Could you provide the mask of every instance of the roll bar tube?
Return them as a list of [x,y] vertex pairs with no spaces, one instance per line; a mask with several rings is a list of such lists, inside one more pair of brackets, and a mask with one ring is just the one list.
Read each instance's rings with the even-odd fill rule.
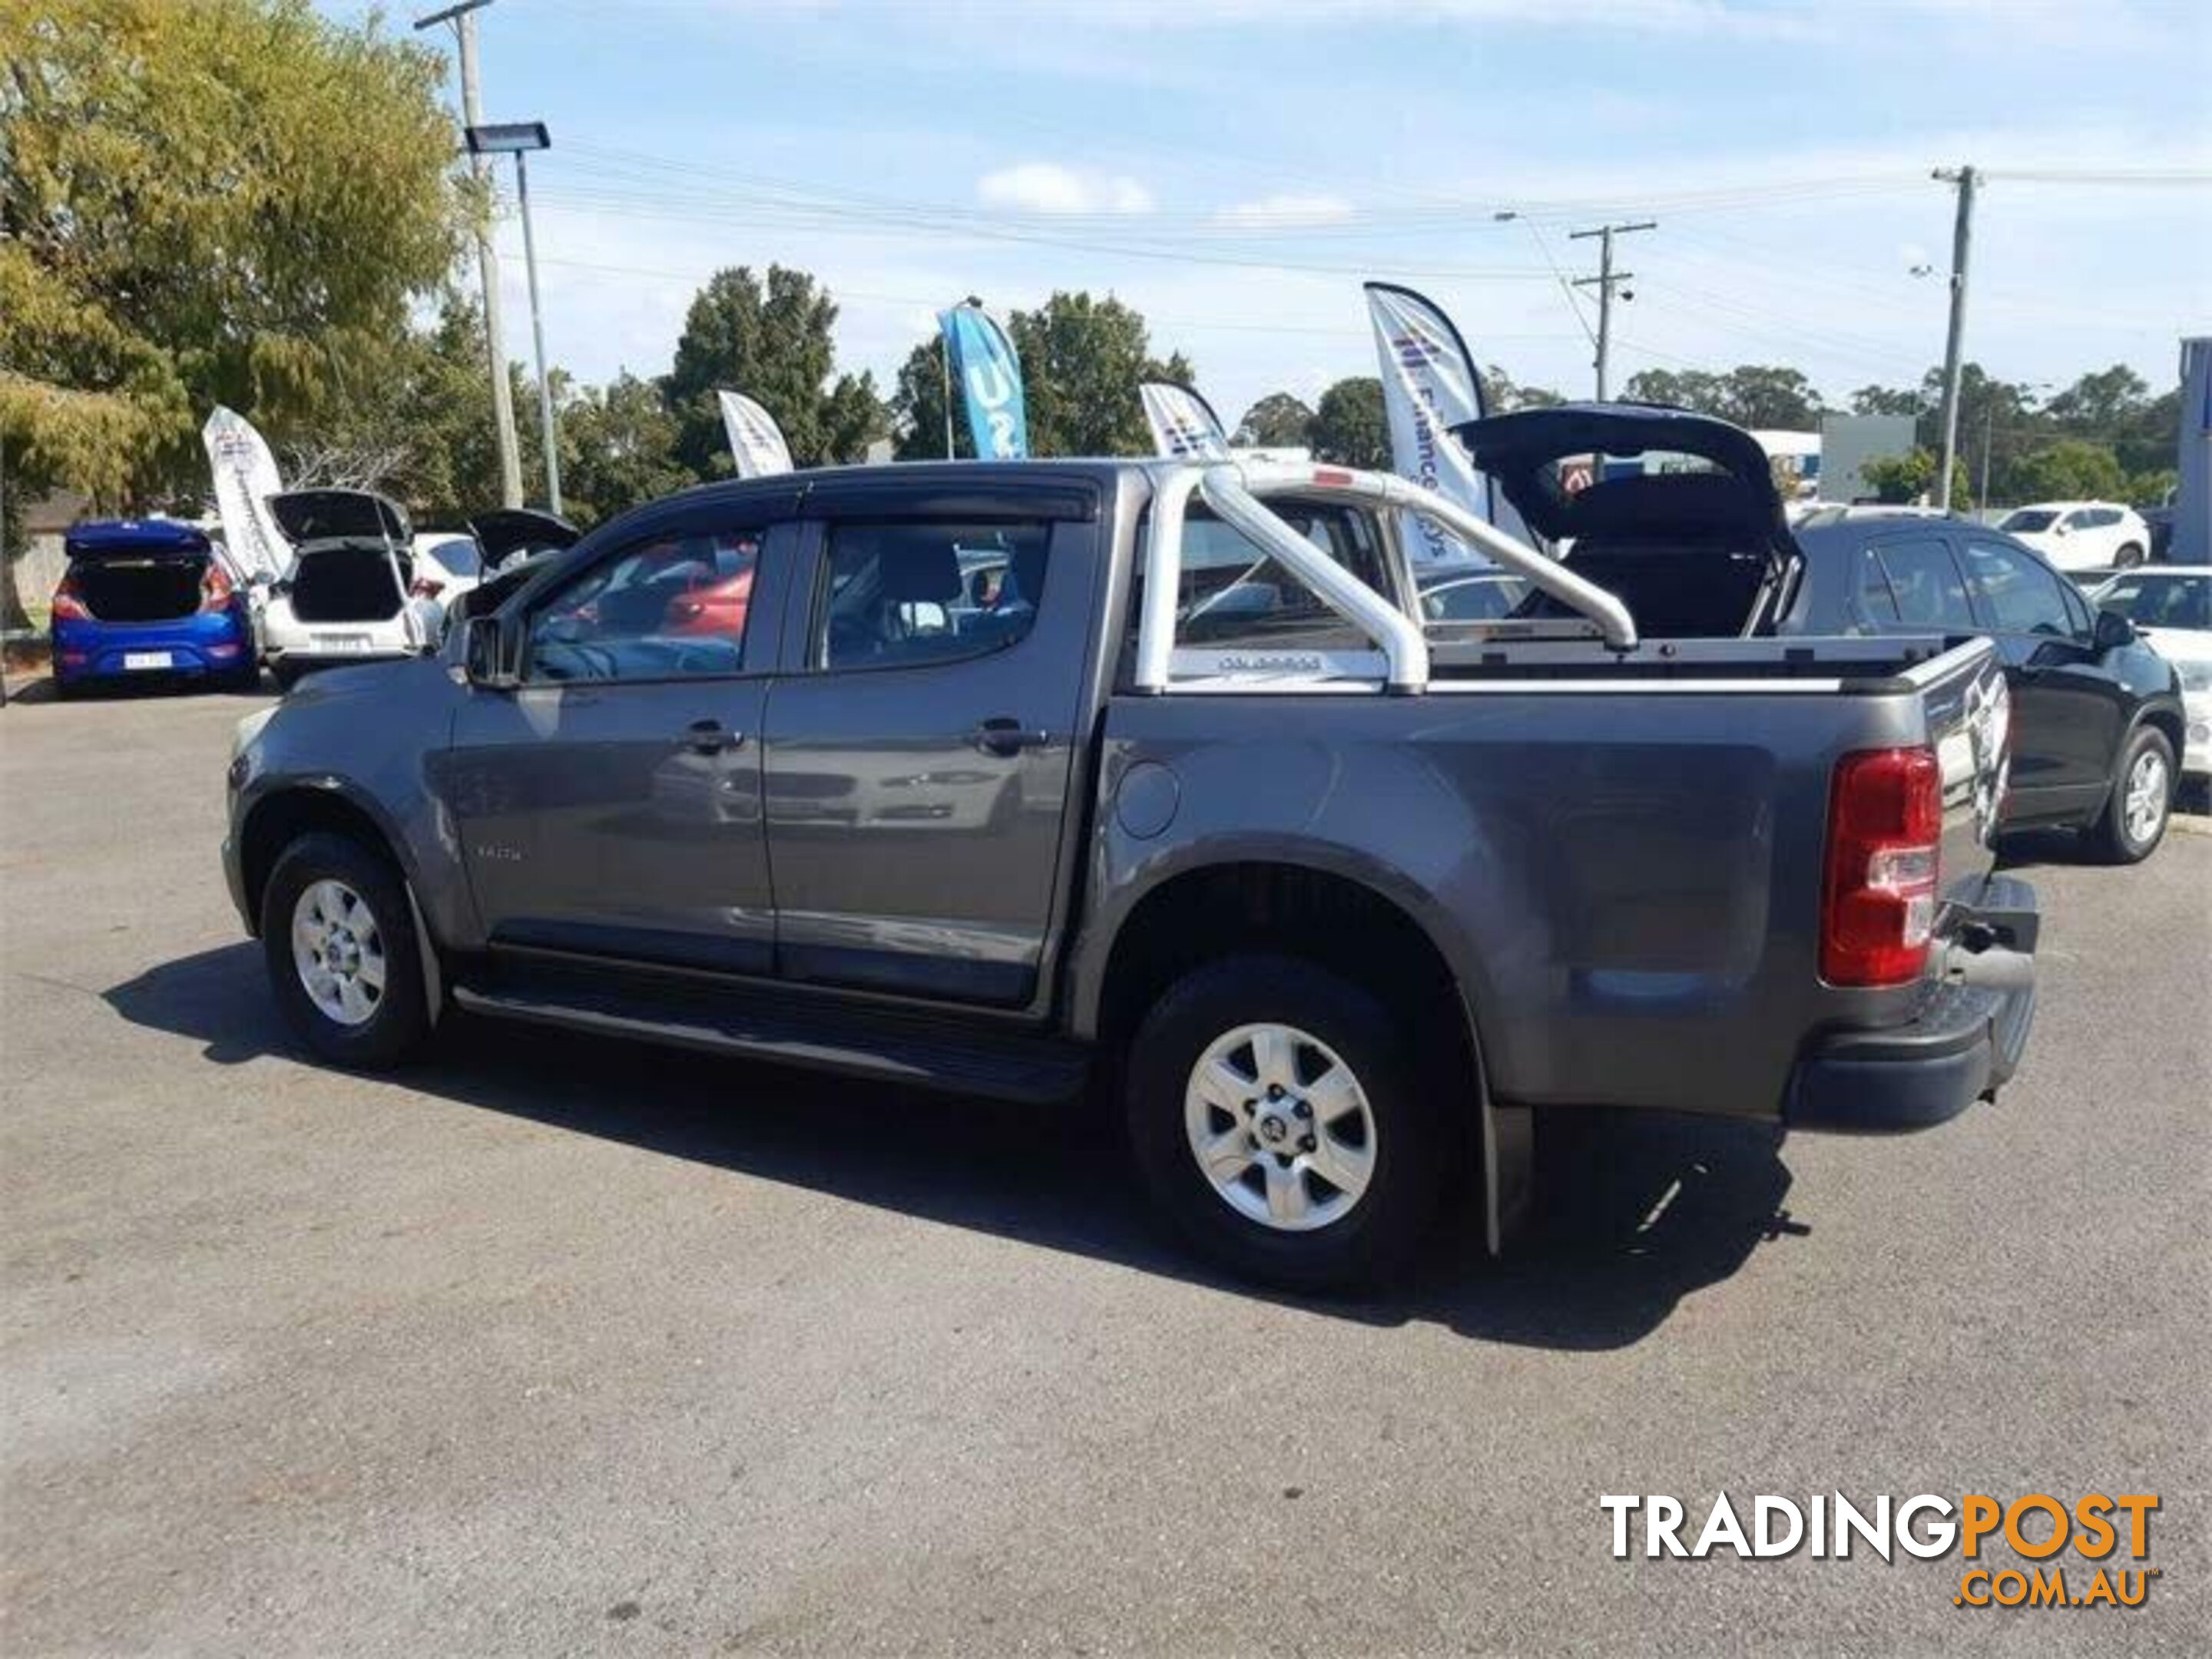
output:
[[[1418,622],[1313,545],[1263,504],[1266,497],[1295,494],[1347,497],[1373,507],[1409,512],[1431,520],[1593,623],[1609,647],[1634,650],[1639,638],[1632,617],[1620,599],[1438,494],[1394,476],[1328,466],[1234,462],[1162,469],[1157,481],[1144,554],[1146,574],[1133,678],[1138,692],[1158,695],[1170,686],[1187,504],[1195,489],[1215,514],[1306,582],[1327,604],[1365,631],[1385,654],[1390,690],[1425,690],[1431,674],[1426,637]],[[1394,541],[1401,567],[1395,574],[1409,595],[1414,587],[1401,546]]]
[[1393,692],[1425,690],[1431,662],[1423,629],[1401,611],[1332,559],[1271,512],[1247,488],[1243,473],[1235,465],[1217,465],[1205,468],[1198,487],[1208,507],[1249,539],[1261,547],[1315,590],[1329,605],[1365,631],[1382,649],[1388,662],[1388,686]]
[[1297,491],[1350,495],[1368,503],[1409,511],[1438,523],[1464,543],[1479,548],[1499,564],[1594,623],[1608,646],[1623,651],[1636,648],[1639,636],[1632,614],[1619,597],[1575,574],[1558,561],[1535,550],[1447,498],[1395,476],[1325,466],[1270,464],[1245,468],[1245,484],[1256,495]]

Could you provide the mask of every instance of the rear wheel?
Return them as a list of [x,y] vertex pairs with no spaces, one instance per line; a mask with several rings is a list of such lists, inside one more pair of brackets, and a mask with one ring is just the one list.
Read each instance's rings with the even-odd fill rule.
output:
[[2165,736],[2154,727],[2146,726],[2137,728],[2124,750],[2112,791],[2101,817],[2089,832],[2089,847],[2103,861],[2118,864],[2138,863],[2156,848],[2166,830],[2174,790],[2175,774],[2172,748]]
[[288,691],[295,686],[302,676],[302,670],[281,658],[270,659],[270,672],[281,691]]
[[1125,1103],[1131,1140],[1151,1194],[1170,1224],[1208,1258],[1244,1277],[1302,1291],[1374,1283],[1403,1267],[1425,1240],[1451,1171],[1453,1141],[1438,1094],[1423,1088],[1411,1037],[1366,991],[1325,969],[1294,957],[1254,956],[1224,959],[1186,975],[1155,1006],[1130,1046]]
[[411,912],[400,880],[385,859],[348,836],[315,832],[294,842],[279,857],[264,893],[260,927],[268,969],[279,1005],[295,1031],[322,1058],[349,1068],[380,1069],[399,1063],[418,1048],[429,1030],[428,1010]]
[[2129,543],[2120,547],[2115,554],[2114,568],[2124,570],[2136,568],[2143,562],[2145,553],[2143,548],[2137,544]]

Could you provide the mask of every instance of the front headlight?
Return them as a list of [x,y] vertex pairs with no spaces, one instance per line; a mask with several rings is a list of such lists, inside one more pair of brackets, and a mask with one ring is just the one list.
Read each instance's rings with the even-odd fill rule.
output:
[[233,760],[240,756],[255,739],[281,705],[273,703],[268,707],[257,710],[240,719],[235,725],[231,751]]
[[2191,661],[2176,664],[2181,684],[2185,692],[2212,692],[2212,661]]

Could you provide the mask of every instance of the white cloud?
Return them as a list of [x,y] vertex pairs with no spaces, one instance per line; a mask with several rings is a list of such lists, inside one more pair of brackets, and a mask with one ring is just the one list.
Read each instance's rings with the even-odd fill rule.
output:
[[1347,220],[1353,211],[1351,203],[1336,195],[1313,193],[1285,193],[1273,195],[1225,208],[1216,216],[1224,222],[1252,227],[1328,223]]
[[1139,215],[1150,212],[1155,204],[1152,193],[1139,180],[1123,175],[1109,175],[1069,168],[1049,162],[1027,162],[988,173],[977,182],[977,194],[985,204],[1044,214],[1097,214]]

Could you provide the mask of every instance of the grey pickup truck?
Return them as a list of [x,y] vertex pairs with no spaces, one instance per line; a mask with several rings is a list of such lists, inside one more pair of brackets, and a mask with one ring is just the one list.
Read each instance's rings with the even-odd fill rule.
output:
[[[1541,538],[1540,551],[1403,480],[1322,466],[1093,459],[834,470],[704,487],[635,510],[482,591],[438,653],[320,674],[241,725],[228,775],[228,883],[292,1025],[319,1055],[348,1067],[399,1061],[450,1008],[1024,1102],[1080,1102],[1070,1120],[1112,1156],[1116,1118],[1158,1207],[1198,1249],[1237,1273],[1299,1288],[1375,1279],[1408,1261],[1449,1194],[1480,1205],[1495,1249],[1528,1206],[1534,1114],[1605,1104],[1864,1132],[1915,1128],[1958,1114],[2013,1072],[2033,1018],[2035,895],[1992,870],[1990,841],[2005,791],[2008,705],[1997,654],[1978,638],[1774,638],[1800,567],[1758,447],[1732,426],[1673,411],[1594,404],[1492,417],[1460,434]],[[1408,517],[1441,526],[1518,585],[1509,615],[1425,623]],[[1595,453],[1646,466],[1567,495],[1559,459]]]

